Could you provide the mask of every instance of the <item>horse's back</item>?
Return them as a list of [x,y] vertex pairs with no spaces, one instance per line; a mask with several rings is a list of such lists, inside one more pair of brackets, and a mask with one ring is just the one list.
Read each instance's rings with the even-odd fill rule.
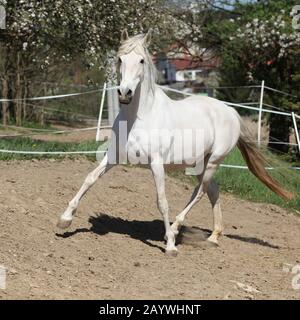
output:
[[174,104],[177,121],[179,126],[188,126],[191,128],[198,128],[203,130],[204,135],[208,135],[212,138],[211,151],[210,151],[213,156],[212,159],[222,159],[235,147],[240,135],[240,122],[238,113],[233,108],[229,107],[223,102],[213,98],[207,97],[194,97],[194,96],[175,102]]

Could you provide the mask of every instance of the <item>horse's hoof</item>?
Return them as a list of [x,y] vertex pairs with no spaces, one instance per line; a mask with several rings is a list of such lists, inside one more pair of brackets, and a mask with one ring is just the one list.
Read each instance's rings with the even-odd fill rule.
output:
[[177,257],[178,253],[178,251],[175,247],[175,249],[167,250],[165,251],[165,255],[169,257]]
[[65,229],[69,227],[70,227],[70,226],[72,222],[72,220],[66,220],[60,219],[57,224],[57,227],[61,229]]

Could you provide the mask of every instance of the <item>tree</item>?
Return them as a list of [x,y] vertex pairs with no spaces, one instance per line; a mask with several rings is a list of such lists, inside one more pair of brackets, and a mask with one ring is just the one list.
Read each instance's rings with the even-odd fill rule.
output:
[[[230,19],[231,27],[226,19],[220,26],[224,28],[222,46],[220,52],[223,61],[221,69],[221,85],[243,85],[256,84],[265,79],[268,86],[299,95],[296,88],[300,88],[300,62],[299,58],[300,38],[300,34],[298,30],[293,29],[290,13],[295,2],[293,1],[270,0],[257,3],[243,4],[238,4],[238,10],[245,12],[242,16]],[[291,119],[277,115],[271,114],[269,118],[270,132],[269,147],[282,152],[288,152],[288,145],[273,143],[280,142],[288,143],[291,123]],[[277,107],[288,110],[299,110],[299,98],[290,96],[284,96],[273,93],[266,95],[267,102]]]
[[[113,49],[116,49],[119,43],[120,31],[126,27],[132,32],[144,31],[153,26],[167,39],[167,30],[174,29],[174,24],[164,5],[165,1],[161,0],[124,0],[120,1],[84,0],[45,0],[41,1],[35,0],[4,1],[0,0],[0,4],[5,5],[7,17],[7,25],[5,37],[0,35],[0,57],[1,61],[2,95],[6,93],[5,82],[8,86],[8,95],[12,98],[21,99],[26,94],[30,94],[30,83],[34,81],[46,81],[51,74],[55,76],[58,71],[66,64],[83,63],[86,68],[103,67],[108,53]],[[21,101],[16,101],[13,106],[13,116],[19,126],[24,115]],[[3,123],[7,123],[7,113],[3,117]],[[5,103],[1,108],[6,109]]]

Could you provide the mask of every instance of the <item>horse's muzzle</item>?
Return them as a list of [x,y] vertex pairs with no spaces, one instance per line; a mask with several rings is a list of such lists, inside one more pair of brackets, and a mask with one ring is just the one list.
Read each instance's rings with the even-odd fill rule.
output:
[[118,89],[119,101],[121,104],[125,104],[128,105],[132,100],[132,91],[129,89],[125,95],[123,94],[122,93],[120,89]]
[[125,104],[126,105],[130,104],[130,103],[132,99],[133,98],[128,99],[124,98],[126,99],[119,97],[119,101],[121,104]]

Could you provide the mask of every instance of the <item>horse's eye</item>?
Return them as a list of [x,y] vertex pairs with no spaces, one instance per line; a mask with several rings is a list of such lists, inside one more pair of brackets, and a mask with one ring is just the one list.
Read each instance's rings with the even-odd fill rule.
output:
[[144,64],[144,59],[143,59],[139,62],[142,64]]
[[118,59],[119,64],[123,63],[122,62],[121,58]]

